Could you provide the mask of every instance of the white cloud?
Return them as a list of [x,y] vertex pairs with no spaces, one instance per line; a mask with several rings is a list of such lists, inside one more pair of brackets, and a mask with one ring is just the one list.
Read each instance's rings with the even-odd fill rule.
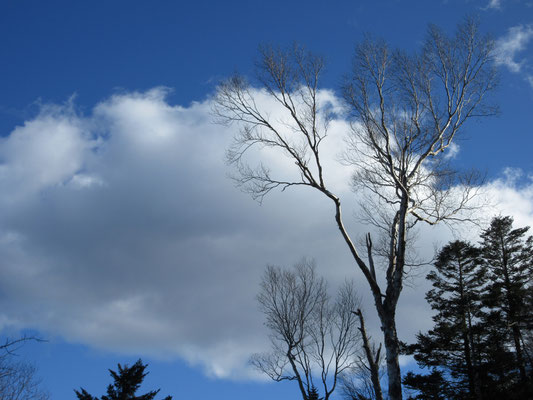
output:
[[490,182],[487,186],[488,191],[492,197],[494,207],[490,211],[492,215],[498,214],[507,215],[512,215],[517,226],[533,226],[533,178],[525,174],[522,170],[514,168],[509,168],[504,171],[503,177]]
[[55,110],[43,110],[43,114],[36,118],[13,130],[8,138],[2,138],[0,144],[0,159],[2,163],[0,167],[0,179],[3,185],[8,186],[9,191],[1,194],[3,200],[17,200],[22,197],[61,183],[71,178],[72,174],[83,168],[84,154],[89,151],[94,145],[92,140],[85,135],[84,121],[73,115],[66,108],[63,112]]
[[444,155],[444,158],[450,160],[456,158],[460,151],[460,146],[455,143],[452,142],[446,151]]
[[505,65],[509,70],[515,73],[521,72],[526,64],[525,60],[516,60],[518,53],[519,53],[526,49],[529,42],[533,37],[533,26],[529,25],[520,25],[513,27],[511,27],[506,35],[496,41],[496,62],[501,65]]
[[[0,291],[4,297],[0,325],[34,328],[74,341],[113,351],[143,353],[167,358],[180,357],[203,367],[214,376],[250,376],[246,363],[249,354],[263,349],[269,344],[254,300],[262,270],[267,263],[291,264],[305,255],[316,258],[320,271],[335,286],[349,276],[359,277],[332,219],[333,207],[315,192],[303,189],[271,194],[261,207],[233,187],[222,159],[234,130],[212,124],[209,100],[184,107],[169,105],[165,98],[166,90],[159,87],[148,92],[116,95],[98,104],[89,116],[76,115],[72,106],[45,107],[38,116],[13,130],[1,143],[0,207]],[[519,226],[533,223],[533,185],[519,185],[508,176],[486,186],[503,213],[513,213]],[[350,171],[335,161],[348,122],[338,118],[330,126],[330,134],[324,145],[331,162],[325,165],[336,191],[343,194],[348,227],[357,235],[364,232],[348,217],[356,211],[351,205],[354,196],[345,183]],[[417,281],[415,286],[405,289],[398,314],[400,338],[408,338],[431,323],[424,299],[425,283]],[[422,228],[419,247],[422,256],[432,256],[434,242],[444,243],[452,237],[446,227]],[[368,326],[380,335],[371,299],[362,278],[357,281],[367,305]],[[284,171],[294,165],[269,155],[278,171]],[[320,94],[334,105],[339,103],[329,91]],[[278,110],[267,102],[273,116]],[[496,210],[485,210],[490,217]]]
[[502,0],[490,0],[486,7],[483,9],[497,9],[497,10],[501,9],[501,6]]

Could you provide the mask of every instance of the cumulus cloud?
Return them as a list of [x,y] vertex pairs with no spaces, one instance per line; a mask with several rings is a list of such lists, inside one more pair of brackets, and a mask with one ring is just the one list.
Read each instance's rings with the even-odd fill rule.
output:
[[[290,264],[309,252],[309,246],[323,249],[325,257],[334,255],[328,248],[336,237],[333,225],[325,229],[319,228],[329,220],[328,210],[320,214],[298,208],[299,198],[276,197],[261,207],[233,187],[223,161],[232,134],[225,128],[212,124],[209,102],[195,103],[186,108],[170,105],[165,101],[166,90],[159,88],[148,92],[117,95],[99,103],[88,116],[77,115],[71,105],[48,107],[4,138],[1,148],[0,203],[1,291],[5,298],[3,316],[14,326],[31,327],[61,335],[70,340],[116,351],[140,351],[160,356],[181,357],[204,366],[208,372],[220,376],[243,372],[249,354],[264,347],[264,332],[254,299],[260,275],[266,263]],[[299,240],[300,229],[315,231],[304,241]],[[329,237],[323,241],[318,229]]]
[[1,139],[0,146],[0,157],[4,163],[0,166],[0,178],[3,185],[9,187],[10,191],[2,195],[3,199],[16,201],[50,186],[64,181],[71,178],[73,173],[81,169],[85,151],[89,151],[93,145],[93,141],[88,137],[81,120],[72,113],[71,106],[63,107],[45,107],[37,118],[13,130],[9,136]]
[[[0,147],[0,292],[2,296],[1,327],[33,328],[80,343],[117,352],[132,352],[168,358],[179,357],[202,367],[210,374],[221,377],[250,377],[246,362],[251,353],[266,349],[269,343],[254,299],[265,264],[291,265],[303,256],[312,256],[334,287],[347,277],[355,277],[368,309],[369,325],[377,326],[368,290],[356,270],[333,222],[333,206],[311,190],[300,189],[271,194],[261,206],[233,187],[223,160],[235,128],[212,124],[210,100],[181,107],[166,102],[167,89],[157,88],[147,92],[118,94],[101,102],[87,115],[79,115],[72,104],[42,108],[41,113],[4,137]],[[498,210],[515,215],[518,225],[532,224],[533,185],[528,179],[520,184],[508,174],[486,186],[488,195],[500,202]],[[344,199],[349,227],[356,237],[364,232],[354,220],[353,194],[346,183],[350,170],[336,161],[348,121],[338,118],[330,124],[330,135],[324,143],[329,159],[327,178]],[[398,318],[402,340],[429,326],[424,283],[416,282],[402,294]],[[434,242],[444,243],[452,237],[446,227],[424,228],[417,243],[422,257],[432,257]],[[270,154],[268,159],[280,173],[292,168],[291,163]],[[338,102],[332,92],[322,91],[321,96],[333,105]],[[274,105],[265,103],[273,116],[278,111]],[[487,215],[493,215],[496,209],[486,209]]]

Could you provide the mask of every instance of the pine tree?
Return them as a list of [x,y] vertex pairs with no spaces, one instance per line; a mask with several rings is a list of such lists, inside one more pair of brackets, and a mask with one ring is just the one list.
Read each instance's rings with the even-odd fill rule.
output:
[[525,237],[529,227],[513,229],[513,219],[509,217],[495,217],[488,228],[481,234],[483,255],[484,260],[488,273],[489,284],[487,290],[486,305],[491,310],[487,317],[487,327],[490,327],[493,345],[500,348],[502,354],[509,350],[510,345],[514,350],[514,357],[510,360],[507,356],[506,377],[503,373],[501,378],[507,386],[507,381],[512,380],[514,374],[518,373],[519,385],[523,391],[531,378],[527,375],[526,356],[523,346],[524,334],[528,329],[533,314],[527,300],[533,271],[533,237]]
[[[118,373],[114,371],[110,370],[109,371],[114,380],[113,384],[108,385],[107,394],[102,396],[101,400],[153,400],[160,390],[151,391],[143,395],[137,396],[135,394],[140,387],[142,382],[148,373],[144,372],[148,364],[142,364],[140,358],[135,364],[130,367],[126,365],[123,367],[118,363]],[[85,389],[81,388],[81,392],[74,390],[79,400],[99,400],[97,397],[94,397],[88,393]],[[172,400],[172,396],[168,396],[163,400]]]
[[427,293],[426,299],[437,313],[433,318],[435,325],[428,333],[417,335],[417,343],[407,347],[409,353],[413,354],[420,366],[432,369],[430,375],[408,374],[404,380],[405,385],[418,391],[417,399],[445,398],[450,399],[520,399],[533,398],[533,388],[531,352],[533,348],[533,288],[531,284],[533,269],[533,237],[526,237],[528,228],[513,229],[513,219],[509,217],[495,217],[487,229],[482,232],[480,249],[460,241],[449,243],[438,255],[434,270],[427,277],[432,283],[433,289]]
[[426,375],[416,374],[412,372],[407,373],[403,380],[404,385],[409,388],[414,389],[418,392],[414,397],[410,396],[407,400],[448,400],[450,391],[449,385],[443,375],[442,371],[435,369],[433,369],[431,373]]
[[308,400],[322,400],[319,398],[319,394],[317,388],[313,385],[309,391],[308,396]]
[[[458,399],[479,397],[481,392],[480,372],[483,359],[481,341],[483,336],[479,322],[482,312],[482,296],[485,272],[481,265],[480,251],[471,244],[459,240],[448,244],[438,254],[434,269],[425,277],[432,282],[433,288],[425,296],[431,307],[438,312],[433,318],[436,326],[425,334],[417,334],[417,343],[407,347],[421,367],[432,368],[432,374],[427,376],[411,374],[407,377],[406,385],[421,392],[422,398],[454,398]],[[435,386],[447,376],[449,389],[438,391]]]

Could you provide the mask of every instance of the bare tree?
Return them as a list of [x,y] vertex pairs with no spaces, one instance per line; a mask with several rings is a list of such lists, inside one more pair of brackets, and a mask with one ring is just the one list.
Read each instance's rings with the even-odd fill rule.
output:
[[0,400],[47,400],[49,397],[47,393],[42,390],[40,381],[36,377],[36,368],[30,364],[16,361],[11,358],[4,358],[0,360]]
[[0,400],[49,400],[48,394],[42,389],[40,380],[36,377],[36,371],[35,367],[28,363],[20,361],[16,359],[16,350],[26,342],[34,340],[41,341],[38,338],[25,336],[18,339],[6,339],[4,344],[0,345]]
[[316,276],[313,264],[304,260],[291,270],[283,270],[277,267],[268,267],[263,277],[258,300],[262,311],[266,317],[266,324],[270,331],[272,352],[254,355],[251,360],[252,364],[275,381],[291,380],[297,382],[303,400],[311,400],[313,391],[321,389],[324,400],[329,399],[337,385],[339,376],[354,364],[355,356],[360,347],[360,338],[355,325],[356,319],[352,311],[359,305],[352,285],[346,282],[340,289],[335,301],[331,302],[327,292],[327,286],[325,280]]
[[[357,47],[353,71],[343,88],[344,97],[353,118],[352,127],[344,158],[356,168],[353,181],[368,222],[381,229],[383,247],[374,247],[370,233],[364,246],[356,245],[345,226],[339,196],[331,191],[324,177],[321,144],[327,136],[330,117],[320,102],[319,77],[323,69],[322,59],[296,47],[291,52],[262,47],[257,77],[261,90],[254,90],[242,77],[236,76],[219,85],[214,111],[223,123],[238,123],[241,129],[228,153],[228,161],[237,167],[237,184],[260,200],[273,189],[300,186],[311,187],[331,200],[335,210],[335,222],[358,267],[365,277],[371,290],[383,333],[388,377],[388,394],[391,400],[402,399],[399,347],[396,328],[396,308],[403,285],[409,258],[407,243],[409,232],[418,222],[436,224],[442,221],[457,221],[469,217],[461,212],[474,211],[471,200],[478,193],[474,174],[458,175],[448,167],[446,154],[465,122],[471,118],[492,115],[497,111],[485,102],[486,95],[496,86],[496,76],[492,61],[493,41],[479,34],[477,24],[469,20],[459,26],[454,37],[450,38],[434,26],[429,27],[426,42],[420,52],[411,55],[389,49],[385,43],[368,40]],[[274,176],[267,165],[249,166],[245,157],[255,147],[276,150],[291,159],[298,174],[296,178]],[[278,103],[285,112],[285,118],[273,118],[259,105],[258,98],[264,95]],[[385,283],[377,282],[376,265],[385,270]]]

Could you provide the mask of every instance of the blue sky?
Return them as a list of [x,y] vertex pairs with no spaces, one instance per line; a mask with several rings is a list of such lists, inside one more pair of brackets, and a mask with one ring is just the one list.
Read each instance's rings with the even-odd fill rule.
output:
[[[324,204],[305,192],[275,194],[260,206],[232,186],[222,156],[231,136],[231,129],[211,124],[210,101],[218,82],[236,71],[250,76],[259,43],[287,46],[295,41],[324,56],[328,63],[322,87],[337,91],[343,74],[348,72],[354,46],[367,33],[386,39],[391,45],[413,51],[421,44],[428,23],[435,23],[450,33],[466,14],[477,14],[483,30],[497,39],[501,83],[494,98],[501,108],[500,116],[466,126],[454,161],[461,167],[475,167],[487,173],[486,188],[497,204],[485,213],[512,213],[519,225],[533,224],[533,160],[530,154],[533,143],[533,2],[526,0],[362,1],[135,1],[2,1],[0,5],[0,137],[0,300],[0,328],[4,335],[16,336],[19,331],[35,332],[49,342],[28,345],[20,355],[34,362],[54,400],[73,399],[73,389],[81,386],[100,396],[109,382],[107,371],[118,363],[133,363],[139,356],[151,364],[146,390],[156,386],[178,398],[289,399],[298,395],[294,385],[257,382],[246,365],[247,355],[268,345],[254,299],[260,275],[266,263],[289,265],[305,255],[313,257],[334,287],[347,276],[357,277]],[[428,329],[429,312],[423,303],[424,282],[415,282],[403,295],[399,337],[408,340],[418,329]],[[423,249],[449,240],[453,235],[442,227],[424,234]],[[379,333],[369,305],[369,319]],[[361,295],[369,297],[361,283]]]

